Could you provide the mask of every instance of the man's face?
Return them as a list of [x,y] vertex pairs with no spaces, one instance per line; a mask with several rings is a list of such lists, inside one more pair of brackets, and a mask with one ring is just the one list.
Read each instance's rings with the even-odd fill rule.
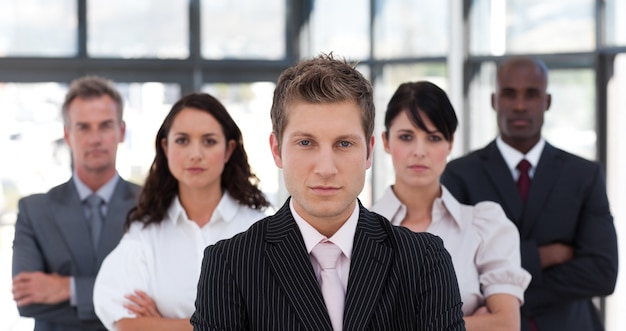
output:
[[373,149],[373,137],[367,141],[362,124],[360,107],[354,102],[343,102],[327,104],[294,103],[287,111],[289,118],[279,147],[277,138],[273,133],[270,138],[271,148],[276,165],[283,170],[285,184],[292,198],[293,204],[298,214],[318,230],[333,224],[339,226],[345,222],[355,208],[356,198],[363,188],[366,170],[371,166],[371,157],[367,151]]
[[498,75],[496,91],[492,96],[492,105],[497,114],[497,121],[501,137],[508,144],[518,149],[524,149],[528,146],[532,146],[540,139],[542,126],[544,121],[544,112],[550,108],[551,97],[546,91],[547,80],[543,73],[531,62],[507,66],[502,69]]
[[72,152],[74,165],[79,176],[89,174],[101,174],[108,175],[115,171],[117,144],[123,141],[125,132],[125,124],[118,119],[117,106],[113,99],[107,95],[98,97],[86,99],[77,98],[71,102],[68,108],[68,123],[64,130],[64,137]]

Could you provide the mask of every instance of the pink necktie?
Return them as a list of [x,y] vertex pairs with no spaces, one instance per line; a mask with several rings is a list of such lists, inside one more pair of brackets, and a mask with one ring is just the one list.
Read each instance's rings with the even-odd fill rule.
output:
[[329,241],[324,241],[317,244],[313,249],[311,253],[321,267],[320,280],[320,284],[322,292],[334,331],[342,331],[345,295],[345,291],[336,268],[339,257],[342,253],[339,247]]
[[517,168],[520,172],[520,174],[517,183],[518,189],[523,202],[526,202],[529,190],[531,180],[530,179],[528,171],[531,167],[530,162],[525,159],[522,159],[517,166]]

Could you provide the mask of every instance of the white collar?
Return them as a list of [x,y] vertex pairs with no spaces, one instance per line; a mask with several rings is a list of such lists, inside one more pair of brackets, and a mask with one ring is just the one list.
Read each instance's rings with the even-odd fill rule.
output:
[[542,137],[531,149],[527,154],[523,154],[509,145],[504,142],[500,136],[496,138],[496,144],[506,163],[509,169],[513,172],[515,172],[517,166],[522,159],[528,160],[533,168],[537,166],[542,152],[545,146],[546,140]]
[[[231,222],[234,218],[240,205],[226,190],[224,192],[218,204],[212,214],[209,223],[211,223],[217,220],[221,220],[227,222]],[[178,194],[173,200],[168,210],[167,215],[170,221],[175,225],[180,221],[191,221],[188,216],[181,203]]]

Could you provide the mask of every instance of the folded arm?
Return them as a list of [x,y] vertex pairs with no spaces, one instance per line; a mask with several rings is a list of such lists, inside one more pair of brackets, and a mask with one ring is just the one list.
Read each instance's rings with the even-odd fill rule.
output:
[[495,294],[486,298],[486,305],[480,308],[472,315],[464,317],[467,331],[482,330],[502,331],[515,330],[519,330],[520,324],[520,314],[519,312],[520,302],[515,296],[507,294]]

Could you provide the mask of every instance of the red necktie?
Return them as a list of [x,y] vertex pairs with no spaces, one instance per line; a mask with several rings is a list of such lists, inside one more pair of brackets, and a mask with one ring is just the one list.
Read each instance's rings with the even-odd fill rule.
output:
[[[530,186],[530,181],[531,183],[530,177],[528,172],[531,167],[530,162],[523,158],[519,163],[516,168],[520,171],[519,177],[517,183],[517,185],[522,201],[526,202]],[[535,321],[534,317],[530,317],[529,320],[530,331],[539,331]]]
[[522,159],[517,166],[517,168],[520,172],[520,174],[517,182],[517,186],[521,197],[523,202],[526,202],[530,186],[530,182],[531,182],[528,171],[531,167],[530,162],[525,159]]

